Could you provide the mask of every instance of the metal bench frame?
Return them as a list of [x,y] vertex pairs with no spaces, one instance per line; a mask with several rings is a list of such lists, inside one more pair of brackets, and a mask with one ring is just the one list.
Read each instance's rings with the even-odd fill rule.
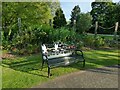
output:
[[[84,59],[84,56],[82,50],[77,50],[77,49],[72,50],[72,55],[65,55],[65,56],[59,57],[59,54],[56,55],[56,54],[52,56],[55,56],[56,58],[49,58],[50,57],[49,54],[46,54],[42,52],[42,50],[41,50],[41,54],[42,54],[42,66],[41,66],[41,71],[43,69],[44,63],[47,63],[47,67],[48,67],[48,79],[51,76],[50,69],[54,68],[51,66],[58,67],[58,66],[64,66],[61,64],[57,66],[54,66],[54,63],[52,65],[51,62],[52,60],[55,60],[52,62],[57,61],[61,59],[62,62],[64,62],[66,59],[65,57],[69,57],[70,59],[73,59],[74,58],[74,60],[73,61],[76,60],[77,62],[80,61],[80,62],[83,62],[83,67],[85,67],[85,59]],[[81,55],[79,55],[77,54],[78,51],[81,52]],[[76,59],[77,56],[80,56],[81,58],[79,58],[79,61],[78,58]],[[72,63],[68,64],[67,65],[63,65],[66,66],[76,62],[72,62]],[[81,61],[81,58],[82,58],[82,61]],[[49,53],[49,52],[48,52]],[[56,57],[57,56],[57,57]],[[56,64],[56,63],[55,64]]]

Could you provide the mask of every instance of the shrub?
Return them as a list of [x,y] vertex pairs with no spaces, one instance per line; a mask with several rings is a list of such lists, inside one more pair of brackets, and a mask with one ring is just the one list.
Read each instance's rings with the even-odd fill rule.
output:
[[83,34],[89,30],[91,26],[92,22],[92,16],[88,13],[84,14],[86,13],[82,13],[77,17],[76,26],[76,31],[81,34]]
[[11,46],[8,40],[6,40],[3,34],[3,32],[1,33],[2,35],[2,44],[3,48],[1,49],[9,50]]
[[[23,31],[19,34],[14,35],[14,39],[13,39],[11,44],[10,46],[11,50],[15,50],[17,54],[18,53],[20,54],[24,54],[28,53],[26,54],[34,53],[38,52],[40,48],[40,44],[41,42],[46,43],[53,42],[51,41],[52,39],[50,37],[50,33],[52,29],[51,27],[43,25],[39,26],[34,26],[27,28],[29,29],[21,30]],[[6,42],[3,44],[6,45]],[[16,51],[15,49],[16,47]]]
[[97,36],[96,40],[95,41],[95,46],[97,47],[106,45],[105,44],[105,39],[100,37],[101,36]]
[[94,46],[94,37],[86,35],[84,36],[83,37],[83,41],[85,46],[92,47]]
[[83,47],[84,47],[84,42],[83,41],[79,41],[76,45],[78,49],[79,49]]
[[113,40],[107,40],[106,42],[109,47],[114,47],[118,48],[119,46],[119,41]]
[[64,27],[58,29],[54,29],[53,33],[51,30],[50,35],[52,38],[53,42],[61,41],[62,42],[67,43],[71,42],[71,39],[72,41],[75,35],[75,32],[71,30],[71,31],[68,29]]

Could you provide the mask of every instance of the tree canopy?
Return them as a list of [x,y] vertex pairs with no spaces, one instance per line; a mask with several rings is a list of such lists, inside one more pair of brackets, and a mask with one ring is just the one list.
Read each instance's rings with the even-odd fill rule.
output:
[[37,25],[39,25],[39,26],[43,24],[49,25],[49,19],[52,19],[53,17],[52,13],[53,15],[55,12],[54,10],[60,7],[60,3],[58,2],[3,2],[2,5],[2,24],[4,35],[4,36],[7,40],[11,34],[13,36],[17,31],[18,33],[18,18],[22,19],[21,20],[21,27],[22,25],[21,29],[24,30],[29,28],[30,27]]
[[[119,6],[119,4],[113,3],[112,0],[109,1],[111,2],[104,2],[105,1],[103,0],[103,2],[98,2],[100,0],[94,0],[96,1],[91,3],[92,8],[91,12],[90,12],[93,18],[92,20],[92,24],[95,24],[96,21],[98,21],[98,24],[103,27],[108,28],[114,26],[117,21],[119,21],[119,19],[118,19],[120,15],[119,13],[120,11],[119,12],[120,9],[118,8]],[[101,32],[108,33],[113,33],[114,31],[113,27],[112,29],[109,30],[105,29],[104,31],[101,29],[99,29],[100,32],[103,33]]]
[[83,34],[88,31],[92,24],[92,15],[91,17],[90,13],[81,13],[77,18],[76,29],[78,33]]
[[116,15],[116,21],[120,23],[120,3],[119,1],[116,5],[115,9]]
[[77,17],[79,16],[81,11],[79,5],[75,6],[71,12],[70,27],[73,27],[74,25],[74,20],[77,21]]
[[64,13],[63,12],[61,8],[60,8],[56,10],[55,17],[52,19],[54,20],[53,23],[54,24],[53,27],[55,28],[59,28],[65,26],[67,24]]

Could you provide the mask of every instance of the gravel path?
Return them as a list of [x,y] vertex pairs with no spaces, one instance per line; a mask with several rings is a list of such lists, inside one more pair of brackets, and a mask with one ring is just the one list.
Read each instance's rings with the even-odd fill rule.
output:
[[111,67],[105,67],[96,69],[92,69],[81,71],[69,74],[58,77],[53,80],[50,81],[46,83],[44,83],[40,85],[33,87],[34,88],[118,88],[118,66],[115,66]]

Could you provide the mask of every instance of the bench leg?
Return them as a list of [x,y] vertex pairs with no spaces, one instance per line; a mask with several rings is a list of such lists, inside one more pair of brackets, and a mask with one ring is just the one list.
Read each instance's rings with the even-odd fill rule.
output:
[[48,79],[50,76],[50,67],[48,65]]
[[85,59],[83,55],[82,54],[83,61],[84,59],[83,63],[83,67],[85,67]]
[[43,59],[42,63],[41,70],[42,71],[44,64],[45,61]]
[[83,67],[85,67],[85,59],[83,62]]
[[84,56],[82,56],[84,60],[83,63],[83,67],[85,67],[85,61]]

